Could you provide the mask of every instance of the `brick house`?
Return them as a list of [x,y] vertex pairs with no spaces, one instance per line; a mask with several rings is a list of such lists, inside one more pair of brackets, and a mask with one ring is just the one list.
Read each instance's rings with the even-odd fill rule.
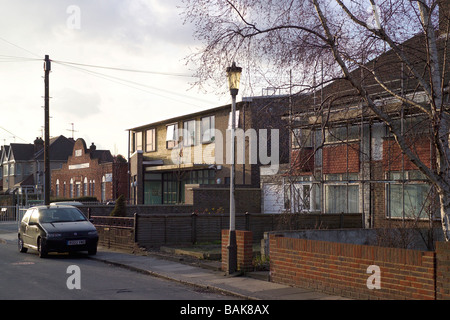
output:
[[51,195],[55,198],[77,198],[85,196],[97,198],[98,201],[105,202],[116,199],[122,194],[127,196],[127,165],[126,160],[122,158],[122,162],[118,157],[113,157],[109,150],[97,150],[93,142],[88,149],[84,140],[80,138],[75,141],[72,152],[67,161],[60,169],[52,170],[51,177]]
[[[276,176],[262,176],[261,181],[263,211],[267,213],[297,212],[304,213],[312,212],[325,213],[361,213],[364,227],[381,227],[388,221],[411,221],[415,219],[426,221],[436,213],[436,197],[427,178],[418,169],[401,151],[387,125],[365,106],[356,92],[346,80],[337,80],[313,93],[293,97],[293,114],[289,119],[292,124],[290,143],[290,165]],[[373,99],[394,119],[418,158],[431,167],[435,158],[432,144],[429,121],[416,109],[403,104],[378,85],[369,73],[360,69],[352,71],[360,75]],[[415,79],[402,71],[401,64],[393,52],[388,51],[369,63],[379,65],[377,70],[382,81],[388,84],[388,90],[401,93],[418,103],[427,103],[427,98],[424,92],[417,91],[417,83]],[[424,42],[420,34],[403,43],[405,52],[415,64],[425,64],[427,60],[416,51]],[[446,84],[450,78],[448,72],[445,74]]]
[[[33,144],[15,143],[3,146],[0,151],[0,181],[2,181],[3,192],[8,194],[14,192],[33,194],[42,194],[44,182],[44,142],[41,137],[36,139]],[[73,139],[67,138],[61,135],[50,139],[49,144],[49,155],[50,169],[59,169],[67,160],[72,151],[74,143]]]
[[[190,185],[217,190],[229,188],[230,170],[228,133],[231,125],[231,105],[226,105],[157,122],[129,129],[130,197],[133,204],[165,204],[186,203],[186,197],[185,188]],[[242,135],[236,135],[236,159],[235,172],[235,182],[237,187],[254,188],[259,195],[261,157],[250,159],[249,154],[257,155],[256,143],[259,151],[264,144],[270,155],[272,133],[276,131],[279,136],[274,143],[279,152],[278,163],[288,162],[288,132],[282,116],[287,110],[287,97],[253,97],[237,103],[236,108],[236,128]],[[267,134],[267,141],[260,136],[264,129]]]

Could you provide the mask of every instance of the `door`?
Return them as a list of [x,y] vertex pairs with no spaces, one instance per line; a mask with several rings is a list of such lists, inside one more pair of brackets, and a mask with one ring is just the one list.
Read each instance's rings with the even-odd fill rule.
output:
[[37,209],[33,209],[28,223],[26,226],[24,236],[24,242],[29,245],[37,248],[37,239],[39,235],[40,231],[38,223],[39,221],[39,212]]

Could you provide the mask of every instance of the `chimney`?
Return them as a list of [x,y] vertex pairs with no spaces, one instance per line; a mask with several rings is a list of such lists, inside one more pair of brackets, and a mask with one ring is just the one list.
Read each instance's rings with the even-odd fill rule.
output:
[[44,142],[42,138],[38,137],[34,140],[34,151],[36,154],[39,150],[43,149],[44,145]]
[[449,27],[450,15],[450,0],[440,0],[439,3],[439,36],[447,35],[450,31]]
[[92,152],[96,150],[96,147],[93,142],[90,147],[90,152]]

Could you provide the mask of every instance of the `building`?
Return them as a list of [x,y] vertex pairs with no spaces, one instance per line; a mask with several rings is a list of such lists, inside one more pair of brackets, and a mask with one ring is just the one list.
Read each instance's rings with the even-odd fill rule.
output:
[[53,198],[62,199],[70,199],[84,197],[93,197],[102,202],[114,201],[122,194],[128,196],[127,189],[128,182],[127,173],[128,166],[124,157],[113,157],[109,150],[97,150],[93,142],[88,149],[84,140],[80,138],[75,141],[70,155],[67,160],[60,169],[52,170],[51,179],[51,194]]
[[[290,143],[290,165],[283,168],[277,176],[263,176],[261,187],[263,191],[262,207],[265,213],[306,213],[310,212],[329,213],[361,213],[364,227],[382,227],[389,221],[430,221],[436,217],[438,206],[436,195],[427,178],[407,156],[403,154],[386,124],[370,110],[352,86],[344,80],[337,80],[322,89],[311,94],[293,98],[293,112],[289,119],[292,124]],[[387,90],[409,99],[418,105],[426,105],[430,100],[423,91],[417,91],[417,81],[403,69],[401,63],[392,51],[388,51],[367,64],[377,64],[378,80],[389,85],[383,89],[371,75],[360,69],[353,70],[357,74],[361,74],[361,80],[369,90],[371,98],[394,120],[393,124],[401,129],[402,135],[411,147],[412,153],[431,169],[435,158],[430,122],[418,108],[410,106],[395,98]],[[404,51],[415,65],[423,65],[425,70],[426,59],[420,49],[424,42],[423,35],[418,35],[403,43]],[[324,101],[333,101],[324,108],[320,108]],[[444,83],[448,83],[450,76],[447,70]]]
[[[129,129],[130,197],[133,204],[166,204],[185,203],[185,189],[189,184],[212,188],[229,188],[231,164],[230,151],[231,106],[227,105],[156,122]],[[235,183],[238,187],[260,188],[259,169],[261,164],[271,164],[276,170],[279,163],[288,162],[288,132],[281,116],[287,111],[287,100],[283,97],[253,97],[236,104],[236,150]]]
[[[40,138],[36,138],[33,144],[28,144],[12,143],[1,148],[0,161],[1,168],[0,179],[2,181],[3,193],[8,194],[14,193],[32,195],[30,194],[39,195],[43,194],[44,176],[44,141]],[[74,141],[61,135],[50,139],[49,146],[49,151],[50,169],[56,169],[61,168],[62,164],[66,162],[73,149]]]

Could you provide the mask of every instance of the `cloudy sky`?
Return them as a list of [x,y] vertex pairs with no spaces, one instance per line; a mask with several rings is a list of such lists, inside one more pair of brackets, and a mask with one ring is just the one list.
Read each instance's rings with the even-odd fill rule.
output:
[[[30,0],[0,0],[0,109],[0,145],[12,143],[32,143],[36,137],[43,136],[44,116],[44,80],[43,59],[47,53],[53,62],[50,77],[50,136],[71,136],[74,128],[74,138],[85,138],[87,145],[95,143],[98,149],[108,149],[114,154],[127,155],[127,129],[137,126],[184,114],[224,105],[230,103],[229,95],[215,92],[204,93],[192,86],[193,78],[189,77],[194,66],[186,66],[184,59],[200,44],[193,41],[191,25],[183,25],[179,0]],[[90,66],[99,66],[108,68],[95,68]]]

